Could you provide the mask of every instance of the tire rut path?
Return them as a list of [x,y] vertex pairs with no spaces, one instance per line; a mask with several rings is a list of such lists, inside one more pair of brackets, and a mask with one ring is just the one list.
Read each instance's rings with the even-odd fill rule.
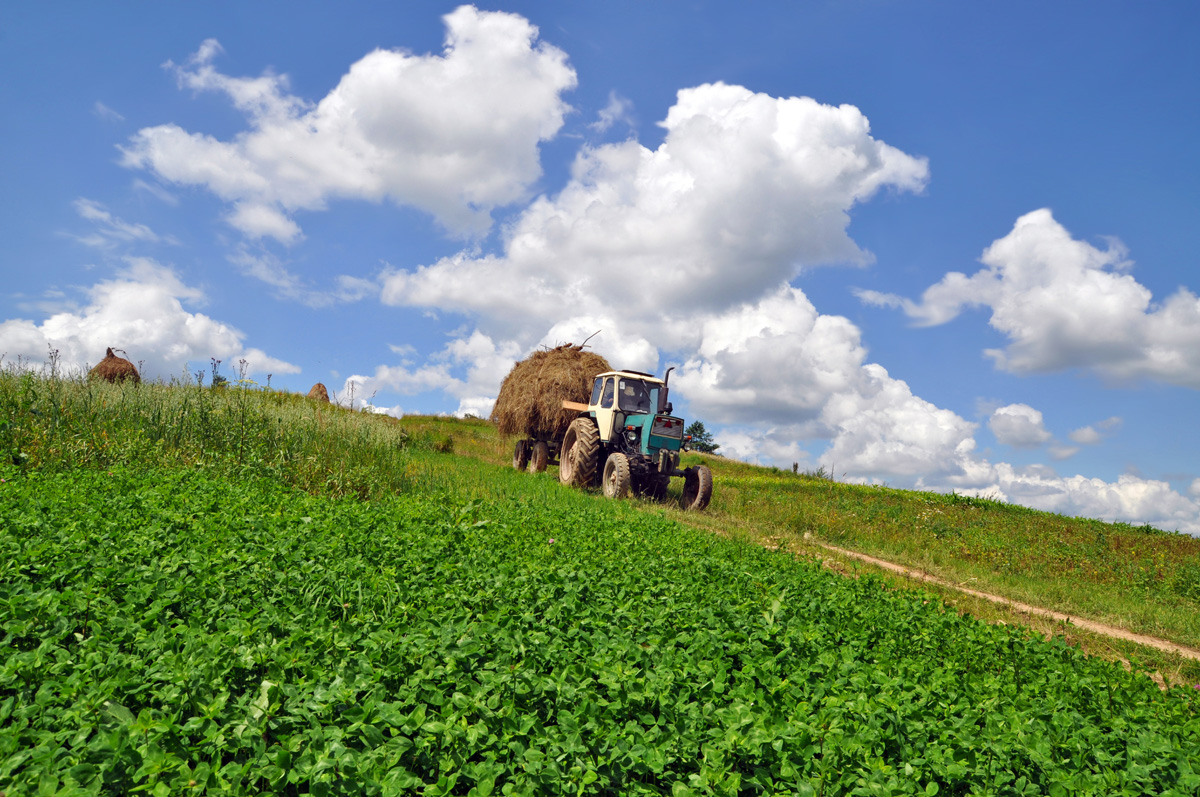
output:
[[971,589],[927,573],[868,555],[831,545],[806,535],[806,541],[836,554],[864,562],[916,581],[933,584],[1010,608],[1018,612],[1068,623],[1082,629],[1113,638],[1125,640],[1163,651],[1174,653],[1189,659],[1200,661],[1200,649],[1184,646],[1168,640],[1132,632],[1122,628],[1020,602],[998,595]]

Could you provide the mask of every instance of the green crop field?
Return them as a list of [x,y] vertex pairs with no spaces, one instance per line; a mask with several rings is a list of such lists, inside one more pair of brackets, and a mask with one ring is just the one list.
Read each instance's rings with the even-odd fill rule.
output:
[[928,593],[892,590],[874,577],[846,579],[808,560],[680,523],[678,513],[562,488],[550,474],[527,475],[490,462],[505,448],[482,422],[390,421],[256,389],[93,385],[11,371],[0,374],[0,791],[7,796],[44,794],[706,794],[887,795],[1196,794],[1200,789],[1200,690],[1181,686],[1161,690],[1145,673],[1085,655],[1061,642],[963,617]]

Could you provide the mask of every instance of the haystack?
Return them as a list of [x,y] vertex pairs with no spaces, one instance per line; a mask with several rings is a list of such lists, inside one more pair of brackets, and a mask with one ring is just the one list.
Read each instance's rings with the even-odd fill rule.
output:
[[317,383],[312,386],[306,397],[326,403],[330,403],[330,398],[327,390],[323,383]]
[[111,383],[129,381],[140,384],[140,375],[132,362],[127,359],[116,356],[110,346],[106,351],[106,357],[88,372],[88,379],[103,379]]
[[568,344],[547,350],[540,350],[515,365],[503,381],[490,418],[502,435],[518,435],[541,440],[559,440],[579,412],[562,408],[562,400],[585,403],[589,401],[595,376],[612,369],[604,357],[582,350],[581,346]]

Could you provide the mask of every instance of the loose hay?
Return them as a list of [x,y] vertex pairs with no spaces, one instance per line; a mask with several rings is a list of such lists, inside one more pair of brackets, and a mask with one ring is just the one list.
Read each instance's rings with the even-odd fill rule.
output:
[[312,386],[306,397],[312,399],[326,403],[330,403],[330,398],[327,390],[323,383],[317,383]]
[[595,376],[613,369],[603,357],[569,344],[548,350],[540,350],[515,365],[503,381],[490,417],[502,435],[517,435],[547,441],[560,439],[579,412],[562,408],[562,401],[589,402]]
[[133,363],[128,360],[115,355],[113,350],[110,346],[106,351],[106,357],[88,372],[88,379],[103,379],[111,383],[122,382],[128,380],[136,384],[140,382],[140,375]]

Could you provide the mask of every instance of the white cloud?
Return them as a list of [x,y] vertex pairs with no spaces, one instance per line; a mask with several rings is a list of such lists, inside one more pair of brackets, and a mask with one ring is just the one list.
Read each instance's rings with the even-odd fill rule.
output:
[[1087,426],[1071,431],[1068,435],[1069,439],[1078,444],[1083,445],[1095,445],[1099,443],[1102,438],[1099,432],[1093,426]]
[[994,411],[988,422],[988,426],[999,443],[1021,448],[1034,448],[1041,447],[1052,439],[1052,435],[1045,429],[1042,412],[1024,404],[1010,404]]
[[176,196],[161,186],[144,181],[140,179],[133,179],[132,186],[135,190],[144,192],[149,194],[165,204],[172,206],[178,206],[180,200]]
[[204,186],[234,206],[226,220],[251,238],[270,236],[286,244],[296,241],[302,233],[291,215],[298,210],[318,210],[334,198],[385,199],[425,210],[454,233],[479,235],[489,229],[491,209],[522,199],[541,174],[538,144],[555,136],[569,108],[560,95],[577,84],[564,52],[538,39],[538,29],[520,16],[463,6],[444,17],[447,33],[442,54],[418,55],[396,50],[376,50],[358,61],[327,96],[314,105],[290,94],[286,76],[267,73],[255,78],[230,77],[217,72],[212,62],[222,49],[211,39],[183,66],[171,65],[182,88],[223,93],[249,118],[250,129],[225,142],[169,124],[141,129],[123,149],[123,165],[148,170],[169,183]]
[[[424,365],[417,367],[404,363],[378,366],[373,375],[353,375],[344,380],[343,395],[349,395],[351,391],[365,403],[378,390],[389,390],[406,395],[435,391],[441,391],[460,401],[455,414],[461,416],[471,414],[481,417],[489,416],[498,386],[522,354],[520,348],[513,342],[496,342],[477,330],[469,335],[453,338]],[[409,348],[400,345],[398,352],[407,359]]]
[[920,302],[871,291],[858,292],[866,303],[900,308],[924,326],[952,321],[965,307],[988,307],[991,311],[990,325],[1007,336],[1010,343],[1003,349],[986,350],[999,368],[1017,373],[1045,372],[1084,367],[1114,381],[1149,379],[1200,389],[1200,300],[1184,287],[1161,303],[1152,302],[1151,292],[1126,272],[1131,268],[1124,247],[1112,239],[1104,250],[1074,239],[1044,208],[1020,217],[1011,233],[990,245],[982,254],[983,269],[969,277],[954,271],[925,291]]
[[1001,462],[993,468],[993,488],[1002,491],[1009,501],[1034,508],[1066,515],[1151,525],[1168,530],[1176,530],[1191,534],[1200,534],[1200,504],[1172,490],[1167,482],[1127,474],[1120,476],[1115,483],[1082,476],[1061,477],[1045,466],[1017,467]]
[[1081,449],[1077,446],[1070,446],[1055,442],[1048,446],[1047,451],[1051,458],[1056,461],[1062,461],[1070,458],[1076,455]]
[[599,111],[597,121],[589,124],[589,128],[599,132],[605,132],[619,122],[624,122],[631,125],[632,121],[631,117],[633,105],[630,100],[613,91],[609,95],[609,103]]
[[187,311],[182,303],[202,301],[202,291],[184,284],[174,272],[149,259],[131,258],[116,278],[96,283],[87,290],[89,304],[77,311],[55,313],[40,323],[16,318],[0,323],[0,349],[8,363],[20,358],[30,362],[45,362],[49,349],[58,349],[63,367],[80,368],[99,362],[108,347],[124,349],[135,364],[144,360],[143,376],[148,378],[180,376],[192,361],[207,364],[210,358],[220,359],[229,366],[244,358],[252,374],[295,374],[301,369],[244,344],[244,334],[233,327],[208,316]]
[[157,242],[161,239],[147,225],[136,223],[129,223],[111,214],[103,204],[86,198],[79,198],[74,201],[73,206],[81,218],[95,223],[95,232],[90,235],[75,237],[81,242],[87,245],[102,248],[106,248],[118,243],[143,242]]
[[102,102],[96,101],[93,106],[93,114],[98,118],[110,122],[121,122],[125,120],[124,116]]
[[719,453],[724,456],[748,462],[782,465],[789,468],[791,463],[797,463],[800,470],[814,470],[810,454],[795,437],[791,435],[786,427],[774,428],[750,431],[745,429],[727,428],[714,434],[714,441],[720,445]]
[[307,281],[292,271],[273,253],[262,251],[254,251],[242,246],[228,256],[228,260],[235,265],[245,274],[261,281],[274,288],[276,297],[292,300],[314,308],[329,306],[333,304],[355,302],[379,292],[379,285],[377,281],[342,275],[336,277],[334,290],[312,288]]
[[[830,263],[866,264],[872,259],[846,235],[850,208],[884,188],[919,191],[929,176],[926,163],[871,137],[867,119],[853,106],[828,107],[808,98],[775,98],[736,86],[713,84],[682,90],[663,123],[668,135],[656,151],[632,141],[584,149],[575,161],[572,180],[557,197],[535,200],[506,234],[503,256],[478,257],[465,253],[413,271],[394,271],[386,276],[385,302],[475,312],[514,328],[527,326],[532,318],[551,324],[600,307],[627,322],[632,319],[661,328],[664,316],[685,316],[755,300],[792,278],[804,267]],[[483,283],[493,287],[485,293],[475,288]]]
[[264,237],[271,237],[286,245],[294,244],[303,237],[300,227],[289,217],[272,205],[252,202],[237,202],[225,220],[252,239],[260,239]]
[[1087,426],[1071,431],[1067,436],[1074,442],[1081,445],[1095,445],[1100,443],[1106,435],[1117,431],[1122,424],[1122,419],[1114,416],[1096,424]]

